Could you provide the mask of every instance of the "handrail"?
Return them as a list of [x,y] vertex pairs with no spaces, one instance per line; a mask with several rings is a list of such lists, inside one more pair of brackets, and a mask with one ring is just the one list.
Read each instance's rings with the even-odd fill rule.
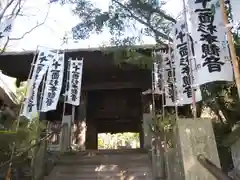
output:
[[233,180],[232,178],[226,175],[223,171],[207,158],[203,155],[201,154],[200,153],[197,157],[198,162],[206,169],[218,180]]
[[60,129],[56,130],[55,128],[53,131],[42,138],[36,143],[32,145],[25,150],[18,153],[10,159],[1,164],[0,165],[0,169],[4,167],[6,165],[7,165],[20,156],[29,151],[33,148],[41,144],[41,142],[52,136],[56,133],[59,133],[60,131],[63,127],[63,124],[62,126],[61,124]]
[[[159,178],[162,179],[166,178],[166,174],[164,168],[163,162],[162,162],[163,160],[161,156],[160,158],[161,154],[161,149],[159,148],[162,148],[160,143],[161,142],[159,138],[159,136],[152,139],[151,147],[152,145],[151,151],[152,149],[152,163],[153,173],[155,177],[155,178]],[[159,163],[158,161],[160,161],[160,165]],[[158,169],[159,168],[161,169]]]

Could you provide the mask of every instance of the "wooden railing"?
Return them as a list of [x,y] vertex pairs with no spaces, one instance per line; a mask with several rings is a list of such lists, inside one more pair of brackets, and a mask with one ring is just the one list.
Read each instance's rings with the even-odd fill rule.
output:
[[197,159],[200,164],[205,168],[218,180],[235,180],[233,179],[227,175],[218,167],[214,164],[207,158],[201,154],[197,156]]

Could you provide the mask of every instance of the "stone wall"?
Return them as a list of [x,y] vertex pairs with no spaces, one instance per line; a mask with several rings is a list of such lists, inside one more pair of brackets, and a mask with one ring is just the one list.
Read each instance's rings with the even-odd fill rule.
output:
[[239,139],[231,146],[232,156],[234,167],[236,170],[240,172],[240,139]]
[[168,163],[170,167],[171,172],[170,173],[171,176],[175,176],[170,180],[177,180],[181,179],[188,180],[216,180],[197,160],[197,155],[202,154],[219,167],[220,167],[220,163],[213,130],[211,120],[205,119],[200,119],[196,120],[190,119],[179,119],[176,123],[173,133],[173,137],[174,148],[168,152]]

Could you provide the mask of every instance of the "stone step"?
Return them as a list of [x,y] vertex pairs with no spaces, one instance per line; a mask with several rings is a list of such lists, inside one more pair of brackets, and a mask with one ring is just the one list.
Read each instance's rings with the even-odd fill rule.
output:
[[107,172],[105,173],[111,172],[109,173],[115,172],[113,173],[128,172],[149,172],[151,169],[149,167],[145,166],[141,166],[137,165],[133,166],[128,166],[112,165],[107,166],[103,165],[97,166],[88,166],[88,165],[73,167],[69,168],[65,166],[59,166],[59,165],[54,168],[58,171],[58,172],[70,174],[73,173],[87,173],[94,172],[99,173],[97,172],[103,173]]
[[102,156],[98,155],[99,156],[84,157],[78,156],[72,157],[62,157],[58,160],[58,164],[63,165],[79,165],[90,164],[94,165],[107,164],[123,164],[123,166],[126,162],[126,161],[130,164],[136,163],[141,164],[146,164],[146,162],[149,162],[149,157],[146,155],[134,155],[129,156],[123,155],[106,155]]
[[64,177],[50,178],[46,178],[43,180],[67,180],[65,179],[70,180],[152,180],[152,177],[151,176],[147,177],[149,176],[120,176],[122,177],[117,176],[113,176],[97,177],[76,177],[73,175],[71,176],[66,177],[68,178]]
[[69,152],[64,153],[63,157],[79,157],[77,156],[84,157],[101,156],[105,155],[110,156],[115,155],[119,156],[120,155],[128,156],[137,155],[145,155],[148,151],[149,150],[141,149],[125,149],[121,150],[90,150],[74,152],[75,151]]
[[146,164],[149,160],[149,158],[147,157],[142,158],[142,157],[127,158],[125,157],[103,157],[99,158],[92,158],[86,159],[74,158],[76,159],[71,158],[67,159],[68,158],[62,158],[57,161],[57,164],[62,165],[82,165],[86,164],[93,165],[99,165],[104,164],[102,165],[113,164],[123,165],[127,163],[128,161],[129,165],[134,164]]
[[132,157],[138,156],[141,157],[145,157],[146,155],[146,153],[133,153],[135,154],[131,153],[108,153],[110,154],[104,153],[96,153],[92,152],[84,153],[78,152],[80,153],[72,154],[65,154],[61,157],[66,158],[85,158],[100,157],[117,157],[122,156],[131,158]]
[[[141,148],[137,148],[139,149],[110,149],[94,150],[88,150],[77,152],[76,151],[75,154],[76,154],[81,155],[79,154],[84,154],[93,153],[101,155],[104,154],[109,154],[107,155],[116,154],[135,154],[142,153],[144,154],[148,152],[148,150]],[[65,154],[74,154],[74,153],[75,152],[70,152],[68,153]]]
[[75,177],[97,177],[114,176],[120,176],[118,177],[123,176],[144,176],[151,175],[147,172],[149,171],[141,172],[131,172],[127,171],[117,172],[109,172],[111,171],[105,172],[84,172],[84,171],[72,173],[67,173],[59,172],[59,171],[55,173],[55,177],[66,177],[70,176],[74,174]]
[[148,154],[145,150],[131,150],[133,149],[128,150],[124,149],[125,150],[107,150],[80,152],[74,154],[72,153],[66,154],[62,157],[59,160],[49,176],[44,178],[47,180],[152,180],[152,174]]
[[83,179],[81,180],[88,179],[102,179],[106,178],[107,179],[110,177],[112,177],[120,179],[120,178],[124,179],[132,177],[133,180],[135,178],[133,177],[149,179],[152,177],[152,174],[148,172],[131,172],[125,171],[117,173],[115,172],[89,172],[67,173],[67,174],[57,171],[55,171],[55,173],[50,175],[46,180],[55,179],[64,179],[64,178],[68,180],[73,179]]
[[124,160],[137,161],[141,160],[145,161],[149,159],[149,157],[147,156],[141,156],[135,155],[137,156],[100,156],[84,157],[78,157],[80,156],[72,157],[61,157],[60,160],[64,160],[79,161],[81,160],[82,161],[100,160]]

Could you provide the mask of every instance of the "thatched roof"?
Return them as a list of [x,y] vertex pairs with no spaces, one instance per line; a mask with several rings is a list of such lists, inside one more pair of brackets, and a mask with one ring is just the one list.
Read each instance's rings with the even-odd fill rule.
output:
[[[11,78],[5,75],[0,71],[0,99],[3,100],[4,104],[5,104],[11,107],[16,105],[17,103],[18,105],[18,100],[16,95],[16,91],[15,93],[14,90],[10,87],[9,83],[11,82]],[[14,83],[13,80],[12,83]]]

